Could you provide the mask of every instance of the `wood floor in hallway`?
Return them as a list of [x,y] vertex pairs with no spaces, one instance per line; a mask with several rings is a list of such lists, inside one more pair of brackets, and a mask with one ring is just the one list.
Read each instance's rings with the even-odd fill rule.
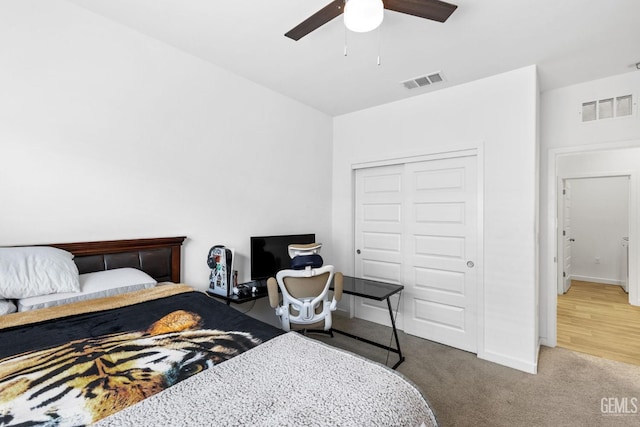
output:
[[572,281],[572,285],[566,295],[558,295],[557,312],[557,326],[558,346],[604,358],[640,365],[640,307],[629,305],[628,296],[620,286],[607,285],[580,281]]

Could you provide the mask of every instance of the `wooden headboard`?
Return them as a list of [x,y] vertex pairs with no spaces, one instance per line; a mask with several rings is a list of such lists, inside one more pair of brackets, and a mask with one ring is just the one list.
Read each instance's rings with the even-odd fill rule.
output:
[[169,281],[179,283],[181,279],[181,246],[186,237],[172,237],[101,241],[53,244],[42,245],[55,247],[65,250],[74,254],[74,259],[80,274],[126,267],[132,267],[142,270],[159,282]]

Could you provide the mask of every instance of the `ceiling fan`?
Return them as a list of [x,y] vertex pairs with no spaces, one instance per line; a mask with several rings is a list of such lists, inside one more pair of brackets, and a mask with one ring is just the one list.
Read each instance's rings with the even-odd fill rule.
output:
[[[384,9],[390,10],[423,18],[440,22],[445,22],[456,9],[455,5],[438,0],[383,0]],[[297,41],[308,34],[342,14],[345,9],[345,0],[335,0],[314,14],[286,33],[285,36]],[[378,25],[382,20],[381,10]],[[347,3],[355,0],[346,0]]]

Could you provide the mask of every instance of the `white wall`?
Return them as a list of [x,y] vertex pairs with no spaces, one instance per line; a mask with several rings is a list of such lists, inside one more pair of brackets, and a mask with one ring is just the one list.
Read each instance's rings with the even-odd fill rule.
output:
[[[623,151],[621,158],[633,159],[634,153],[624,154],[629,147],[640,146],[640,120],[638,119],[637,102],[640,91],[640,72],[635,71],[627,73],[546,92],[541,94],[541,128],[540,211],[541,216],[540,227],[541,242],[540,271],[541,282],[540,287],[540,325],[541,343],[555,345],[555,338],[556,292],[557,294],[555,255],[555,194],[552,194],[557,174],[555,160],[561,156],[579,155],[581,151],[597,151],[615,148]],[[634,114],[628,117],[601,120],[594,122],[582,123],[580,114],[582,102],[624,95],[630,93],[635,97]],[[584,163],[582,174],[590,173],[589,168],[593,165],[593,169],[602,172],[607,166],[600,165],[596,163]],[[606,172],[613,172],[627,168],[623,166],[613,166]]]
[[[324,114],[69,3],[61,0],[6,0],[0,3],[0,240],[3,245],[185,235],[189,238],[183,248],[183,281],[198,287],[207,287],[206,251],[215,243],[234,247],[239,256],[240,280],[249,280],[249,236],[254,235],[313,232],[330,247],[331,213],[332,119]],[[314,176],[304,183],[288,176]]]
[[622,237],[628,237],[629,231],[629,177],[603,177],[601,178],[590,178],[570,179],[571,189],[571,228],[570,237],[574,239],[571,249],[572,258],[571,269],[571,277],[576,280],[580,280],[608,284],[620,285],[625,277],[622,277],[622,268],[626,258],[626,252],[622,245]]
[[406,157],[455,148],[474,146],[481,148],[484,173],[483,213],[484,263],[478,267],[483,270],[484,293],[480,298],[485,310],[480,315],[479,357],[535,373],[537,360],[537,248],[536,244],[537,218],[536,194],[537,182],[537,85],[536,68],[532,66],[490,78],[338,117],[334,121],[333,186],[333,241],[342,243],[336,250],[342,271],[352,273],[354,268],[353,224],[354,186],[353,164]]

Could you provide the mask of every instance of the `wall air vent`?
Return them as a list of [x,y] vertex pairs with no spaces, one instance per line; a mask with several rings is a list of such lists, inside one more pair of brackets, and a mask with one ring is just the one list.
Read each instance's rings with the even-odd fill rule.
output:
[[582,122],[588,122],[618,117],[631,116],[634,112],[635,103],[631,94],[622,96],[612,97],[604,99],[594,100],[582,103],[581,118]]
[[423,76],[416,77],[402,82],[402,85],[407,89],[413,89],[427,86],[438,83],[443,82],[444,80],[440,72],[436,72]]

